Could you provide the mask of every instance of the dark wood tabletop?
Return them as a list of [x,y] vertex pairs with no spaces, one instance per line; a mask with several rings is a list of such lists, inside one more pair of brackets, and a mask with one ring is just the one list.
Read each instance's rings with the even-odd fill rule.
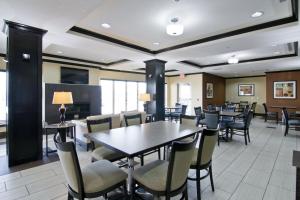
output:
[[240,112],[236,112],[224,111],[220,111],[219,114],[221,116],[236,117],[240,115],[242,114]]
[[177,140],[191,136],[200,131],[204,128],[190,126],[186,125],[182,125],[175,123],[164,121],[160,121],[156,122],[119,128],[106,131],[88,134],[88,137],[92,140],[98,142],[102,144],[108,148],[119,151],[123,153],[128,157],[133,157],[139,155],[143,153],[166,145],[171,143],[172,141]]

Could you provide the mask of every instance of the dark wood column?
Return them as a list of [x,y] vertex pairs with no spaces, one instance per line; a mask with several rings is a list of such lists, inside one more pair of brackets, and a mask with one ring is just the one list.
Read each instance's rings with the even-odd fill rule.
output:
[[14,22],[5,21],[6,24],[5,29],[7,36],[7,57],[8,61],[7,65],[8,79],[8,134],[7,138],[9,166],[12,166],[40,159],[42,158],[42,74],[42,37],[47,31]]
[[158,60],[159,59],[155,59],[153,60],[145,61],[146,65],[146,77],[147,89],[147,93],[151,94],[152,98],[153,98],[152,101],[147,103],[147,112],[155,115],[155,119],[158,121],[160,120],[164,120],[165,116],[165,109],[164,111],[165,104],[164,99],[165,101],[165,65],[166,61]]

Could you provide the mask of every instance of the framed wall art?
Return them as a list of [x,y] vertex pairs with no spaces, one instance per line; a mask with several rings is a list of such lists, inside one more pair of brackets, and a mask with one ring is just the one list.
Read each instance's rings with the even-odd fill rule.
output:
[[206,86],[206,98],[213,98],[214,97],[213,84],[214,83],[207,83]]
[[239,84],[238,87],[238,96],[254,96],[255,89],[255,85],[253,84]]
[[296,97],[296,81],[277,81],[279,82],[274,82],[274,87],[273,85],[274,93],[274,99],[295,99]]

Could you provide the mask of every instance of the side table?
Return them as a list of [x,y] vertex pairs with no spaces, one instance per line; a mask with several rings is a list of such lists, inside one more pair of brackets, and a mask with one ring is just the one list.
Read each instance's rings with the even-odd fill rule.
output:
[[48,130],[55,130],[59,133],[62,142],[66,142],[66,136],[68,131],[71,131],[73,134],[74,142],[76,146],[76,124],[68,122],[67,122],[63,124],[46,124],[44,127],[44,132],[46,136],[46,156],[48,156],[48,153],[52,153],[58,151],[56,150],[51,150],[48,146]]

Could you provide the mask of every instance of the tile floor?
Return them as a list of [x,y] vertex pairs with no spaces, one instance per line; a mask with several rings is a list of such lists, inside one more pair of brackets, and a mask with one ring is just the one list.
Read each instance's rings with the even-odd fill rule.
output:
[[[300,132],[293,131],[286,137],[283,136],[283,127],[279,125],[274,129],[270,128],[266,128],[267,124],[257,117],[252,123],[250,132],[251,136],[251,142],[248,146],[244,146],[243,137],[235,136],[232,142],[226,143],[222,142],[219,147],[216,147],[213,158],[213,167],[215,186],[215,192],[211,191],[209,179],[204,179],[201,183],[203,200],[290,200],[295,199],[295,168],[291,167],[292,161],[292,150],[300,150]],[[48,200],[52,199],[59,200],[67,199],[66,182],[59,162],[54,162],[48,164],[2,176],[0,176],[0,200],[7,200],[19,199],[26,200]],[[81,166],[84,166],[90,162],[90,152],[85,152],[82,148],[77,147]],[[194,182],[189,182],[189,198],[193,200],[196,199],[196,190]],[[148,161],[157,157],[147,157]],[[195,172],[190,172],[191,176]]]

